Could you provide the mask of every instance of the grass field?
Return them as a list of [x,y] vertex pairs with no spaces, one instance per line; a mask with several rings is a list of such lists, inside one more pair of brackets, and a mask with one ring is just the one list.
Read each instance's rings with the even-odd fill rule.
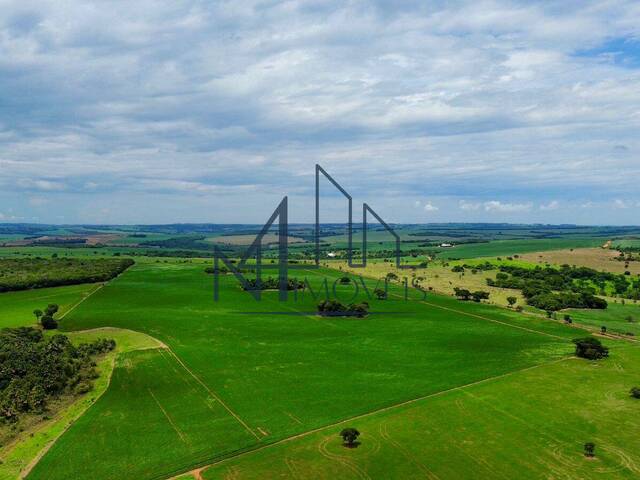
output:
[[[204,274],[202,264],[138,264],[83,302],[60,323],[66,331],[110,325],[144,332],[166,343],[175,356],[163,351],[136,352],[119,358],[111,389],[49,451],[28,478],[82,478],[83,465],[92,465],[85,478],[113,478],[114,472],[126,472],[127,478],[158,478],[211,462],[231,452],[252,448],[408,400],[568,356],[575,330],[554,322],[525,317],[490,306],[462,303],[447,297],[431,295],[424,301],[372,301],[373,314],[365,319],[331,319],[314,316],[316,302],[309,298],[297,303],[279,304],[275,292],[265,292],[266,301],[255,304],[230,275],[223,277],[223,301],[216,305],[212,298],[211,277]],[[307,271],[311,284],[320,287],[319,272]],[[339,273],[323,270],[321,274],[336,279]]]
[[36,319],[33,313],[34,309],[44,309],[48,304],[53,303],[58,304],[60,308],[58,316],[63,315],[72,307],[100,286],[92,283],[71,286],[58,287],[12,292],[7,292],[0,294],[0,328],[9,327],[14,327],[26,325],[31,325],[36,323]]
[[[204,471],[202,477],[207,480],[221,479],[254,480],[269,478],[298,479],[369,479],[388,478],[388,472],[393,472],[393,478],[462,479],[527,479],[531,478],[606,479],[631,479],[640,477],[640,415],[640,403],[629,396],[628,389],[640,379],[640,347],[612,341],[612,358],[595,363],[573,358],[531,369],[427,398],[411,404],[340,424],[300,438],[226,461]],[[355,426],[361,433],[361,445],[353,449],[344,448],[337,433],[346,426]],[[587,441],[596,443],[596,457],[591,461],[583,456],[583,446]]]
[[[609,302],[608,308],[604,310],[574,309],[567,310],[575,322],[599,329],[603,326],[606,326],[609,333],[614,333],[623,335],[628,332],[633,333],[636,337],[640,337],[640,305],[629,301],[625,304]],[[632,321],[628,321],[628,317],[631,317]]]

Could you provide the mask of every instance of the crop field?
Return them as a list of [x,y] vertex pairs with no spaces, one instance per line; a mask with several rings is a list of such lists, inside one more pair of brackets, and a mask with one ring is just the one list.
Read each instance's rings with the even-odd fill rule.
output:
[[[274,292],[264,292],[265,301],[257,303],[241,290],[231,275],[222,277],[221,302],[213,303],[211,276],[204,274],[202,265],[153,263],[136,265],[83,302],[60,322],[65,331],[108,326],[127,328],[147,333],[168,345],[168,351],[138,352],[120,358],[109,390],[84,417],[74,424],[34,469],[29,478],[68,479],[71,472],[83,472],[82,465],[92,464],[90,478],[111,478],[114,471],[127,472],[127,478],[161,478],[213,462],[233,452],[247,450],[412,399],[564,358],[572,353],[570,341],[576,331],[554,322],[520,316],[512,312],[485,305],[463,304],[451,298],[431,295],[424,301],[371,300],[373,313],[364,319],[316,317],[314,300],[309,297],[297,302],[279,303]],[[337,271],[301,271],[318,290],[322,277],[337,278]],[[337,292],[346,298],[348,286]],[[392,298],[402,293],[396,286]],[[99,448],[87,447],[96,441]]]
[[35,324],[36,319],[33,313],[34,309],[42,309],[49,304],[58,304],[60,308],[59,315],[63,315],[71,308],[96,289],[99,285],[91,284],[78,285],[11,292],[0,293],[0,328],[21,326]]
[[461,244],[449,249],[443,250],[438,254],[439,258],[448,259],[462,259],[480,257],[493,257],[544,251],[577,248],[598,247],[604,243],[602,239],[594,238],[557,238],[552,239],[501,240],[482,243]]
[[[463,479],[516,478],[634,479],[640,477],[640,419],[637,402],[628,395],[629,386],[640,378],[640,347],[622,342],[611,342],[611,358],[594,364],[581,359],[572,358],[429,397],[407,405],[327,428],[315,433],[225,461],[204,471],[201,477],[207,480],[230,478],[241,480],[255,480],[267,478],[366,479],[387,478],[387,472],[393,471],[396,478]],[[350,449],[344,448],[338,434],[342,428],[355,424],[361,433],[359,447]],[[596,444],[597,456],[591,461],[582,454],[583,444],[590,441]]]

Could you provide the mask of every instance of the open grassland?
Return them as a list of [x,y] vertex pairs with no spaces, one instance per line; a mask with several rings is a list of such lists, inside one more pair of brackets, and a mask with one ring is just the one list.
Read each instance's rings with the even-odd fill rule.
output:
[[72,286],[58,287],[0,293],[0,328],[34,325],[37,321],[33,313],[34,309],[43,309],[49,304],[58,304],[60,308],[57,316],[61,316],[83,299],[97,289],[101,285],[91,284],[82,284]]
[[[629,388],[640,379],[640,347],[622,342],[609,342],[612,351],[610,359],[594,362],[573,358],[514,373],[510,375],[443,393],[404,406],[346,422],[300,438],[225,461],[204,471],[202,477],[207,480],[222,479],[249,480],[270,478],[293,479],[371,479],[394,478],[461,479],[525,479],[548,478],[587,479],[632,479],[640,477],[640,403],[629,396]],[[355,426],[361,433],[361,445],[353,449],[344,448],[338,434],[346,426]],[[587,441],[596,443],[596,458],[590,461],[583,454],[583,446]]]
[[[395,404],[565,357],[573,350],[569,341],[576,331],[554,322],[531,318],[486,305],[464,304],[448,297],[429,295],[425,301],[401,301],[401,289],[395,286],[391,300],[371,301],[373,313],[365,319],[321,318],[314,314],[317,301],[308,297],[297,302],[279,303],[276,292],[264,292],[265,301],[258,303],[240,289],[232,275],[222,276],[221,302],[212,302],[212,278],[204,273],[202,264],[137,264],[82,303],[61,321],[62,329],[75,330],[105,326],[129,328],[147,333],[167,344],[170,350],[141,352],[121,357],[114,375],[113,388],[59,440],[30,475],[33,479],[92,478],[133,478],[158,478],[211,462],[233,452],[249,449]],[[323,278],[338,278],[337,271],[303,271],[317,292]],[[346,299],[349,287],[340,287],[337,292]],[[376,282],[367,282],[371,290]]]
[[543,264],[561,265],[565,264],[592,268],[601,271],[606,271],[618,274],[622,274],[627,270],[633,275],[640,275],[640,262],[629,262],[629,267],[625,269],[625,262],[616,260],[620,253],[612,249],[594,248],[584,248],[586,249],[563,250],[529,253],[521,256],[522,260],[536,264],[545,265]]

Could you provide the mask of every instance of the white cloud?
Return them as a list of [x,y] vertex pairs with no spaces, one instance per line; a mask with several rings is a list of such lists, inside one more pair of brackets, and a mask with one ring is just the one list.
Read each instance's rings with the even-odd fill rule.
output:
[[[123,194],[172,192],[171,204],[191,208],[187,198],[194,194],[214,196],[245,185],[285,194],[295,189],[309,190],[314,161],[358,190],[386,189],[405,193],[409,200],[427,194],[459,201],[460,211],[527,211],[526,204],[484,204],[484,198],[527,198],[536,205],[553,197],[564,206],[569,191],[584,189],[604,203],[634,195],[639,174],[640,71],[618,54],[589,55],[577,53],[605,46],[609,39],[638,36],[640,10],[631,2],[597,2],[577,11],[572,5],[502,1],[488,2],[331,2],[307,8],[295,2],[256,2],[162,3],[140,0],[123,9],[71,0],[64,9],[52,0],[34,3],[6,2],[0,12],[0,90],[12,100],[12,108],[0,112],[0,185],[16,196],[23,190],[82,193],[88,199],[110,189]],[[251,201],[237,206],[238,221],[255,220]],[[64,216],[71,222],[80,206],[68,205]],[[130,210],[145,211],[145,199],[127,205]],[[216,211],[204,210],[213,222]]]
[[558,209],[560,205],[560,204],[557,200],[553,200],[547,204],[541,204],[539,207],[541,211],[553,211]]
[[471,202],[463,200],[459,200],[459,207],[461,210],[468,211],[475,211],[479,210],[482,206],[482,204],[478,202],[478,203]]
[[433,205],[431,202],[426,202],[423,208],[425,212],[434,212],[439,210],[439,208],[438,207]]
[[618,209],[625,209],[630,208],[634,205],[632,203],[621,199],[615,199],[613,203],[613,206]]
[[17,181],[17,185],[22,188],[27,189],[33,190],[52,191],[62,190],[66,187],[62,182],[38,179],[24,178]]
[[530,211],[532,207],[532,203],[503,203],[499,201],[488,201],[484,203],[484,207],[485,211],[490,212],[503,212],[508,213],[521,212],[525,212]]

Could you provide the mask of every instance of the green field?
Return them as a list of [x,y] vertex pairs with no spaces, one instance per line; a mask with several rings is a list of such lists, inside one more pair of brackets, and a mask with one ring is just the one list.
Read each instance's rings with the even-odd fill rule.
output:
[[[617,303],[610,301],[606,310],[570,309],[565,312],[572,316],[573,321],[599,330],[602,326],[606,326],[609,333],[614,333],[623,335],[628,332],[633,333],[636,337],[640,337],[640,305],[629,301],[625,304]],[[631,317],[631,323],[627,318]]]
[[474,243],[457,245],[452,248],[440,251],[437,258],[450,259],[463,259],[479,257],[490,257],[529,253],[534,252],[556,250],[572,248],[581,248],[601,246],[604,242],[602,238],[560,238],[556,239],[537,239],[515,240],[498,240],[485,243]]
[[[120,359],[112,387],[93,409],[67,432],[38,465],[29,478],[63,479],[82,471],[82,465],[92,463],[90,478],[110,478],[110,472],[124,468],[132,478],[157,478],[217,460],[229,452],[251,448],[407,400],[565,357],[573,350],[569,341],[575,331],[554,322],[525,318],[495,307],[460,303],[448,297],[430,296],[427,304],[416,301],[377,301],[371,308],[378,313],[363,319],[331,319],[289,313],[313,311],[316,303],[309,298],[297,304],[276,302],[274,292],[266,292],[267,300],[257,305],[228,275],[223,278],[225,298],[217,305],[212,300],[211,277],[203,273],[201,265],[147,264],[133,267],[80,305],[60,323],[63,329],[72,330],[110,325],[143,331],[165,342],[175,354],[140,353]],[[308,271],[312,284],[319,286],[318,272]],[[286,312],[288,314],[241,314],[247,311]],[[220,410],[216,396],[230,408]],[[323,270],[322,274],[335,277],[337,273]],[[86,446],[97,442],[99,448]]]
[[[202,477],[208,480],[230,478],[241,480],[255,480],[267,478],[364,479],[390,478],[388,473],[393,471],[393,478],[463,479],[515,479],[538,478],[601,479],[632,479],[640,476],[640,404],[629,396],[629,386],[637,383],[640,376],[640,347],[613,343],[611,358],[597,363],[573,358],[448,392],[370,416],[346,422],[300,438],[223,462],[205,471]],[[356,426],[361,433],[361,445],[354,449],[343,448],[338,432],[346,426]],[[583,444],[587,442],[596,443],[596,459],[590,460],[583,456]]]
[[0,294],[0,328],[9,327],[14,327],[35,324],[36,319],[33,313],[34,309],[42,309],[51,303],[58,304],[60,308],[58,316],[64,315],[67,311],[93,291],[99,286],[95,284],[83,284],[70,286],[18,291],[16,292],[7,292]]

